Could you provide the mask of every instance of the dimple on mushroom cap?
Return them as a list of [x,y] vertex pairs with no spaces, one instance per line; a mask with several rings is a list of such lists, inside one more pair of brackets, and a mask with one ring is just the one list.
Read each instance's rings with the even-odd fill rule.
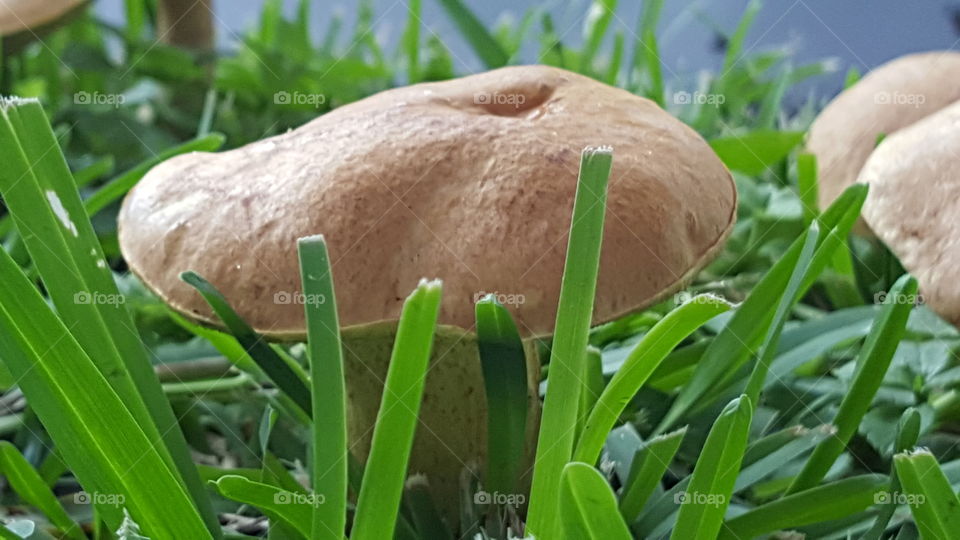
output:
[[219,154],[190,154],[169,160],[152,170],[125,199],[119,218],[121,248],[133,272],[177,310],[206,323],[215,319],[201,297],[178,279],[179,272],[193,269],[212,282],[255,329],[276,339],[301,339],[304,333],[303,301],[296,252],[296,238],[322,233],[329,243],[341,324],[346,327],[397,319],[406,294],[422,275],[437,276],[445,281],[440,323],[470,329],[473,324],[475,299],[482,293],[495,293],[513,313],[524,336],[552,334],[582,148],[592,145],[612,145],[614,153],[594,320],[599,323],[656,302],[680,287],[720,249],[735,220],[736,191],[730,174],[701,137],[648,100],[561,69],[519,65],[450,81],[393,89],[339,108],[291,132]]
[[73,11],[87,4],[88,0],[0,0],[0,36],[6,37],[26,32],[52,24]]
[[960,134],[960,101],[884,139],[861,170],[859,181],[869,183],[871,187],[863,209],[863,217],[874,232],[900,259],[905,268],[918,278],[924,301],[934,310],[955,325],[960,326],[960,266],[956,263],[960,250]]
[[810,127],[806,147],[818,160],[819,206],[825,209],[848,187],[855,182],[862,167],[874,149],[878,136],[892,134],[960,99],[960,53],[952,51],[933,51],[902,56],[871,71],[855,84],[835,97],[817,117]]

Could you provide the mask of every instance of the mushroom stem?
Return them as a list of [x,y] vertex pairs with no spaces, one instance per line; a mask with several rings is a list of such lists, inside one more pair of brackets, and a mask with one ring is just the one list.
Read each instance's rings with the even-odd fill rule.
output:
[[[457,327],[440,326],[437,330],[419,417],[419,423],[408,468],[408,474],[422,473],[427,476],[434,502],[448,520],[458,522],[460,500],[460,478],[464,469],[483,471],[486,462],[487,440],[487,405],[476,335]],[[363,462],[369,454],[373,429],[376,421],[396,331],[396,322],[382,322],[346,330],[342,334],[348,406],[348,435],[351,451]],[[517,489],[525,493],[529,488],[530,476],[529,471],[535,449],[536,434],[539,423],[540,404],[538,392],[539,365],[534,344],[526,341],[528,384],[528,412],[526,462]]]
[[211,50],[214,45],[213,0],[159,0],[157,10],[157,39],[164,43],[184,48],[202,51]]

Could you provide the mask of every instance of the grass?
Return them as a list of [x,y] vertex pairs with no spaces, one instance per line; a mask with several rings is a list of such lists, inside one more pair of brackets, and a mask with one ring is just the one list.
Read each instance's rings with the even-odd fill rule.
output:
[[[793,530],[810,538],[949,538],[960,522],[960,332],[914,301],[918,284],[882,245],[850,234],[869,188],[855,185],[823,212],[817,210],[816,158],[799,148],[822,97],[788,110],[782,105],[796,83],[827,71],[827,63],[795,65],[785,50],[752,51],[749,35],[762,4],[753,1],[728,37],[722,72],[704,82],[705,95],[725,98],[682,103],[676,97],[683,87],[659,60],[660,1],[646,2],[633,30],[611,15],[615,1],[596,0],[584,20],[583,45],[571,45],[545,9],[488,27],[460,0],[437,2],[485,67],[528,62],[528,44],[539,47],[539,61],[592,76],[654,100],[701,133],[734,174],[740,199],[738,221],[722,254],[680,295],[642,312],[590,328],[612,153],[590,148],[583,154],[554,337],[524,343],[508,310],[489,297],[476,304],[476,330],[488,407],[487,462],[463,473],[459,501],[435,500],[428,472],[408,470],[441,295],[439,282],[422,282],[405,301],[369,458],[359,463],[350,448],[333,265],[322,237],[300,239],[301,284],[308,299],[306,344],[267,344],[202,277],[179,268],[211,305],[227,331],[198,326],[171,312],[127,272],[116,242],[117,201],[155,164],[185,152],[234,147],[289,129],[333,108],[395,85],[461,75],[442,37],[422,27],[422,2],[412,1],[396,48],[377,40],[373,3],[361,1],[353,28],[336,17],[316,43],[309,34],[309,1],[287,19],[280,1],[271,0],[236,50],[200,56],[153,42],[153,3],[127,0],[127,25],[113,28],[85,15],[31,47],[3,57],[0,91],[39,99],[3,101],[0,116],[0,239],[0,384],[2,538],[277,538],[509,538],[761,538]],[[545,375],[544,406],[532,472],[526,470],[528,416],[525,359],[536,351]],[[277,103],[277,92],[324,95],[316,104]],[[107,96],[113,104],[94,104],[77,96]],[[161,384],[153,370],[177,374]],[[483,494],[507,498],[478,503]]]

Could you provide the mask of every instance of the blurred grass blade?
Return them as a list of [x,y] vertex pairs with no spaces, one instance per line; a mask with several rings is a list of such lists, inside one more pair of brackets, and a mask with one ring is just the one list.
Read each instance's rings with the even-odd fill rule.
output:
[[422,0],[409,0],[406,7],[408,12],[406,25],[401,38],[402,49],[406,58],[408,84],[414,84],[421,81],[420,62],[420,35]]
[[507,64],[509,56],[499,43],[489,32],[485,26],[462,0],[437,0],[462,33],[465,40],[470,44],[474,51],[483,62],[488,69],[498,68]]
[[836,434],[823,442],[816,448],[800,473],[786,491],[790,494],[812,488],[820,482],[843,451],[860,424],[883,380],[897,347],[905,332],[906,322],[916,300],[917,281],[907,273],[894,284],[857,358],[856,370],[849,388],[845,394],[832,424],[836,427]]
[[585,18],[584,37],[584,45],[580,57],[579,72],[588,75],[592,72],[593,61],[606,33],[617,7],[617,0],[593,0]]
[[729,169],[753,176],[758,176],[781,161],[803,140],[805,133],[800,131],[793,131],[757,130],[746,134],[712,139],[709,144]]
[[290,492],[278,487],[250,480],[245,477],[236,475],[223,475],[213,484],[221,495],[229,499],[254,506],[259,509],[272,521],[279,521],[303,535],[304,538],[316,538],[311,536],[311,526],[313,509],[324,504],[322,496],[318,495],[307,495],[297,492]]
[[312,487],[315,493],[324,495],[324,504],[314,506],[311,538],[329,538],[337,540],[342,539],[346,526],[347,489],[347,443],[346,398],[343,359],[332,271],[326,244],[322,236],[301,238],[298,243],[303,293],[306,299],[305,306],[310,365],[313,425],[312,450]]
[[[895,455],[904,452],[915,446],[919,437],[921,425],[921,416],[915,407],[909,407],[904,411],[898,423],[894,451]],[[881,508],[873,525],[863,536],[863,540],[880,540],[898,506],[897,504],[886,504]],[[894,462],[890,475],[888,494],[901,493],[902,487]]]
[[725,512],[730,502],[734,486],[746,448],[754,408],[748,396],[742,395],[729,403],[712,426],[696,464],[689,485],[678,501],[681,506],[670,539],[715,539],[721,528]]
[[416,427],[441,299],[441,282],[423,280],[416,289],[406,300],[403,307],[386,379],[382,400],[374,430],[370,453],[365,469],[357,504],[351,540],[375,540],[393,537]]
[[561,472],[572,456],[584,361],[592,316],[604,222],[608,180],[612,164],[612,149],[606,147],[588,148],[583,151],[574,205],[550,362],[550,371],[542,414],[528,516],[528,532],[546,538],[556,537],[556,520]]
[[628,540],[632,537],[626,524],[617,511],[616,499],[606,479],[596,470],[586,463],[572,462],[564,467],[561,479],[560,504],[559,519],[562,523],[565,537],[570,539],[597,540],[614,540],[621,539]]
[[663,6],[665,0],[650,0],[644,2],[637,21],[634,36],[635,40],[630,64],[627,71],[626,88],[632,90],[634,77],[646,67],[650,72],[650,79],[654,80],[656,76],[654,69],[658,72],[661,70],[659,57],[657,60],[658,66],[647,65],[651,58],[649,45],[647,38],[651,37],[656,41],[656,32]]
[[797,156],[797,169],[798,195],[801,202],[805,226],[809,226],[817,216],[819,205],[819,191],[817,173],[817,160],[815,154],[803,152]]
[[[21,389],[83,487],[90,492],[123,497],[126,507],[152,536],[175,538],[207,538],[210,534],[172,465],[158,451],[163,448],[143,432],[119,395],[113,390],[68,330],[56,316],[6,251],[0,249],[0,356],[17,380]],[[108,512],[113,526],[119,526],[119,508],[105,505],[101,509]]]
[[421,474],[414,474],[407,480],[404,495],[405,505],[409,511],[413,522],[421,538],[442,540],[452,538],[451,532],[447,528],[432,498],[427,477]]
[[262,336],[258,334],[234,311],[225,298],[213,285],[194,272],[188,271],[181,274],[181,279],[196,289],[210,306],[226,327],[275,385],[294,401],[296,405],[308,414],[312,411],[310,392],[303,380],[267,343]]
[[634,458],[629,477],[625,483],[619,504],[620,513],[626,522],[631,523],[636,520],[646,502],[656,489],[669,465],[672,461],[688,428],[684,427],[676,431],[656,437],[646,442]]
[[588,463],[596,463],[608,434],[619,418],[626,406],[664,359],[676,346],[707,321],[729,309],[733,306],[719,297],[708,295],[699,295],[674,310],[656,324],[631,351],[624,363],[615,374],[601,395],[596,405],[592,410],[574,455],[574,460]]
[[68,539],[83,540],[87,538],[81,527],[69,516],[46,483],[40,475],[13,444],[7,441],[0,441],[0,470],[9,484],[22,500],[41,511]]
[[[692,378],[681,390],[675,401],[654,432],[662,433],[696,405],[705,406],[713,401],[702,399],[704,395],[716,390],[718,383],[733,374],[761,344],[774,316],[774,306],[787,286],[794,267],[799,259],[805,237],[797,239],[754,288],[714,340],[710,343],[696,367]],[[812,284],[832,254],[840,238],[846,237],[857,217],[867,194],[867,184],[856,184],[846,190],[818,219],[821,231],[830,231],[818,247],[797,297],[801,296]]]
[[863,511],[874,504],[877,496],[886,486],[886,477],[882,475],[863,475],[844,479],[770,502],[749,510],[725,522],[718,538],[728,540],[763,537],[778,530],[798,528],[809,524],[841,519]]
[[960,529],[960,501],[933,455],[927,449],[918,449],[912,452],[897,454],[894,458],[895,468],[905,493],[892,495],[905,495],[915,522],[923,538],[941,539],[954,538]]
[[487,295],[476,303],[475,308],[477,337],[487,403],[487,458],[485,491],[514,494],[516,481],[525,451],[528,403],[528,379],[525,349],[515,324],[508,310],[498,303],[493,295]]
[[218,133],[214,133],[191,140],[163,151],[110,181],[104,185],[83,202],[89,216],[94,215],[111,203],[121,198],[155,166],[162,162],[175,156],[193,152],[212,152],[218,150],[225,141],[225,136]]
[[806,275],[818,241],[820,231],[818,222],[814,221],[809,227],[805,234],[799,257],[775,311],[772,323],[769,327],[766,335],[757,355],[757,359],[749,379],[744,393],[754,402],[759,402],[759,398],[778,347],[781,333],[793,306],[798,300],[797,296]]
[[219,522],[200,480],[178,423],[157,379],[130,314],[126,309],[109,267],[105,264],[103,250],[81,201],[76,186],[53,132],[40,104],[35,100],[0,100],[0,167],[0,191],[57,312],[81,347],[123,402],[149,440],[164,442],[157,449],[160,458],[175,467],[173,474],[185,484],[212,535],[219,538],[222,534]]
[[741,59],[741,53],[747,34],[762,6],[760,0],[750,0],[740,20],[736,29],[727,43],[727,48],[724,59],[721,78],[729,73]]
[[650,80],[646,95],[662,107],[665,107],[665,102],[664,85],[659,47],[654,31],[651,29],[645,29],[642,39],[647,58],[646,63],[649,73]]

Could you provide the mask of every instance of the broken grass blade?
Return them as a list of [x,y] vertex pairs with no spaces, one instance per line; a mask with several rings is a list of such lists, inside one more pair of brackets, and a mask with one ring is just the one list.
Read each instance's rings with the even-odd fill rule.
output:
[[612,164],[612,149],[608,147],[587,148],[582,153],[579,177],[574,204],[550,361],[547,390],[543,406],[528,516],[528,533],[550,539],[558,535],[557,515],[561,472],[572,456],[582,375],[592,316],[603,233],[608,181]]
[[404,302],[372,439],[371,447],[358,498],[351,540],[375,540],[393,537],[405,481],[433,343],[441,296],[441,282],[423,280],[417,288]]

